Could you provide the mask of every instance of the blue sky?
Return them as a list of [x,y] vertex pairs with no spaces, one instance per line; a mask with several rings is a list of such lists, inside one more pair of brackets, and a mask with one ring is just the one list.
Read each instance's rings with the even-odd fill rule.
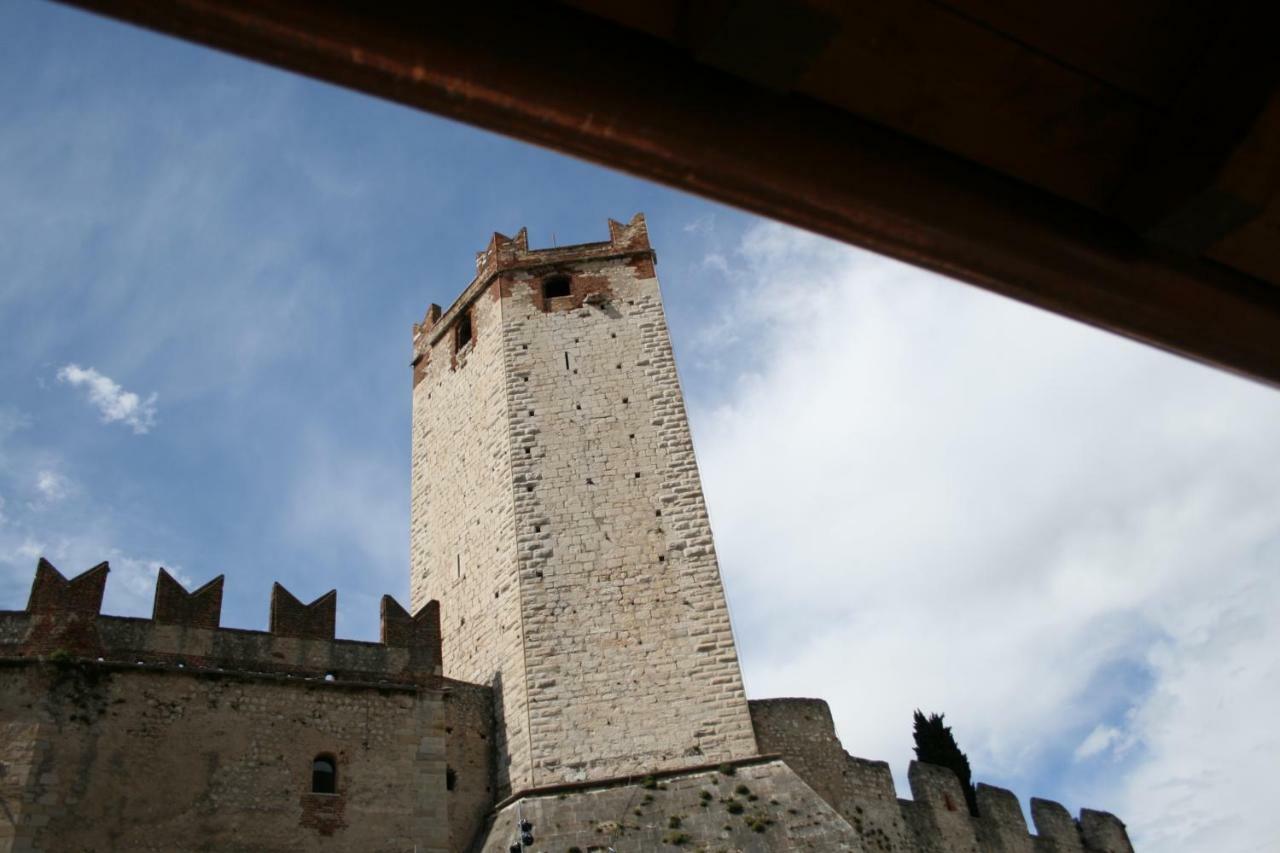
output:
[[953,283],[708,202],[522,144],[53,5],[19,0],[0,6],[0,609],[23,607],[37,555],[46,555],[68,574],[111,559],[106,612],[146,616],[156,564],[195,584],[227,574],[223,625],[264,629],[270,584],[279,579],[304,601],[338,588],[340,637],[374,639],[379,595],[407,598],[410,328],[431,301],[447,305],[467,282],[490,233],[528,226],[534,246],[604,239],[606,219],[647,213],[750,693],[827,697],[851,753],[889,760],[904,785],[912,708],[946,711],[980,779],[1066,803],[1115,810],[1148,850],[1270,850],[1280,824],[1263,793],[1280,749],[1264,712],[1279,698],[1280,394]]

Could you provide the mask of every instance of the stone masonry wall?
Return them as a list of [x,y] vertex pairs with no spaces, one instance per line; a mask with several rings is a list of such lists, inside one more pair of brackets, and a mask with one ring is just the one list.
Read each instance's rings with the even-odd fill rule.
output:
[[450,830],[450,849],[456,853],[467,852],[496,800],[496,782],[494,770],[494,735],[493,695],[491,689],[453,682],[444,693],[445,740],[446,754],[446,782]]
[[[17,819],[0,821],[0,848],[22,851],[340,851],[449,851],[442,700],[438,692],[403,686],[352,685],[149,666],[8,659],[0,663],[0,759],[6,768],[0,783],[3,811]],[[312,760],[322,752],[336,757],[338,794],[311,794]]]
[[1085,809],[1076,821],[1059,804],[1033,798],[1030,805],[1037,834],[1030,834],[1017,799],[1006,790],[978,785],[979,817],[970,816],[957,778],[950,770],[912,762],[908,776],[913,799],[897,799],[887,764],[848,757],[836,736],[824,701],[808,699],[776,699],[750,703],[763,756],[713,767],[691,767],[646,775],[550,786],[500,804],[483,842],[483,853],[505,853],[514,837],[518,817],[533,823],[534,850],[598,853],[609,850],[739,851],[743,853],[790,853],[794,851],[862,851],[866,853],[1132,853],[1123,824],[1110,814]]
[[[579,780],[754,755],[755,749],[736,653],[652,259],[643,256],[556,264],[552,270],[519,271],[510,277],[506,322],[513,439],[531,452],[515,454],[516,504],[530,688],[529,712],[534,751],[534,784]],[[576,292],[541,305],[541,283],[552,273],[568,274]],[[595,304],[582,304],[586,290],[602,298]]]
[[[441,677],[439,605],[428,601],[412,616],[390,597],[382,599],[380,643],[334,640],[335,592],[304,605],[278,585],[273,589],[269,632],[220,628],[221,577],[190,593],[161,569],[151,620],[99,614],[109,570],[106,562],[70,579],[41,559],[25,611],[0,611],[0,851],[213,850],[294,851],[336,850],[465,851],[493,800],[488,734],[492,726],[492,689]],[[312,793],[312,761],[322,753],[337,760],[337,793]],[[449,766],[462,768],[462,782],[451,786]]]
[[496,814],[480,853],[506,853],[514,838],[517,815],[533,824],[534,851],[593,853],[609,851],[734,851],[738,853],[765,853],[799,851],[807,853],[849,853],[876,850],[784,763],[778,760],[749,762],[635,779],[622,783],[585,783],[568,790],[547,790],[503,806]]
[[434,597],[440,601],[445,676],[494,687],[497,714],[496,777],[499,788],[510,789],[513,764],[527,774],[529,750],[524,690],[525,673],[516,566],[510,450],[499,287],[480,293],[468,307],[473,337],[468,344],[456,349],[455,327],[430,345],[421,337],[416,346],[411,475],[411,594],[414,607]]
[[[499,791],[755,755],[756,750],[705,507],[643,218],[626,225],[610,223],[611,241],[530,252],[524,232],[513,239],[498,235],[477,259],[478,277],[448,312],[433,308],[417,331],[414,474],[415,597],[438,597],[444,610],[446,674],[473,681],[500,680],[498,712],[509,767],[499,758]],[[475,337],[465,362],[446,363],[451,341],[468,316]],[[503,407],[491,385],[496,370],[505,382],[506,431],[497,437],[493,418]],[[475,567],[478,581],[449,576],[452,547]],[[542,284],[550,277],[567,277],[567,295],[544,299]],[[509,468],[510,516],[501,507],[501,479]],[[493,323],[501,323],[501,360],[493,350]]]
[[867,849],[890,851],[956,853],[1074,853],[1133,853],[1123,823],[1109,813],[1085,809],[1076,821],[1061,804],[1034,798],[1029,803],[1037,835],[1031,835],[1016,796],[1007,790],[983,784],[977,784],[978,817],[970,816],[958,778],[948,769],[912,762],[908,777],[913,800],[898,799],[888,763],[848,756],[836,735],[828,704],[821,699],[789,699],[751,700],[750,709],[761,752],[781,755],[784,761],[854,827]]

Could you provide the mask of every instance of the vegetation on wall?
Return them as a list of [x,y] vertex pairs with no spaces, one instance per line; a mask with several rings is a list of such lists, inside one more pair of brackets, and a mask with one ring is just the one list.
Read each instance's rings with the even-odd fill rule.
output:
[[959,779],[971,814],[978,816],[975,787],[972,782],[970,765],[966,755],[960,750],[950,727],[944,724],[944,714],[929,714],[927,718],[918,708],[914,713],[914,750],[918,761],[951,769]]

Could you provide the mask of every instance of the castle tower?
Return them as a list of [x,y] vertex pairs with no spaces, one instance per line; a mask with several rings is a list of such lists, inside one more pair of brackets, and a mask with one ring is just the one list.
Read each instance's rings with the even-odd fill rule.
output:
[[446,676],[496,686],[501,792],[749,757],[757,751],[657,281],[644,218],[639,214],[627,225],[609,221],[609,241],[530,251],[524,229],[513,239],[496,233],[476,262],[477,275],[446,312],[433,305],[414,333],[411,559],[413,607],[440,600]]

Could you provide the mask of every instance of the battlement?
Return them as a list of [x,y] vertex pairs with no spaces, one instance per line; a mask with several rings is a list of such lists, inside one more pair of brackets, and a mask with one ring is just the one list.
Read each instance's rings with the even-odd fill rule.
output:
[[929,840],[944,850],[1054,851],[1058,853],[1133,853],[1123,822],[1110,813],[1083,808],[1077,820],[1057,802],[1032,797],[1029,806],[1036,834],[1031,834],[1016,795],[1006,789],[979,783],[976,787],[978,816],[970,815],[960,781],[950,769],[917,762],[910,764],[907,778],[913,799],[898,799],[888,763],[857,758],[846,753],[836,735],[828,704],[821,699],[788,699],[754,700],[749,703],[757,739],[763,752],[777,753],[846,820],[878,830],[890,839],[899,839],[902,849],[913,850],[912,840]]
[[1059,803],[1034,797],[1029,802],[1036,834],[1030,835],[1021,807],[1015,794],[1009,790],[981,783],[976,784],[977,817],[968,813],[961,784],[951,769],[912,761],[907,774],[913,800],[898,802],[908,823],[951,839],[957,850],[972,841],[980,845],[978,849],[1031,851],[1044,849],[1085,853],[1133,853],[1125,826],[1116,816],[1104,811],[1082,809],[1078,819],[1073,819],[1067,809]]
[[413,325],[414,353],[421,353],[438,339],[457,317],[488,285],[497,274],[508,271],[538,269],[568,262],[642,254],[652,259],[654,254],[649,242],[647,227],[643,213],[637,213],[625,224],[612,219],[607,220],[610,240],[530,250],[527,230],[524,226],[512,238],[495,231],[486,248],[476,253],[476,276],[448,309],[443,311],[436,303],[429,306],[422,322]]
[[[496,804],[494,825],[481,853],[505,853],[510,836],[505,830],[519,814],[540,829],[538,840],[549,849],[604,849],[605,844],[623,841],[617,849],[665,849],[669,844],[694,849],[866,851],[881,850],[917,853],[1133,853],[1123,823],[1108,813],[1084,810],[1077,822],[1060,805],[1042,800],[1030,801],[1036,833],[1030,834],[1018,802],[1008,790],[978,785],[979,817],[971,816],[955,775],[947,769],[913,762],[909,774],[913,799],[896,799],[887,764],[850,759],[858,764],[848,772],[856,786],[868,772],[876,775],[869,788],[835,800],[820,792],[813,777],[793,755],[766,754],[742,761],[672,769],[643,776],[635,775],[548,786],[521,792]],[[678,828],[683,843],[676,844],[671,828]]]
[[39,658],[57,654],[127,664],[170,664],[193,670],[236,671],[322,678],[326,680],[438,685],[442,672],[439,602],[431,601],[411,615],[389,595],[381,601],[381,642],[334,639],[337,593],[333,589],[306,605],[277,582],[272,588],[269,629],[265,632],[220,627],[223,575],[190,592],[162,568],[157,577],[152,617],[148,619],[102,615],[100,611],[110,566],[104,562],[69,580],[43,557],[39,560],[25,611],[0,611],[0,658]]

